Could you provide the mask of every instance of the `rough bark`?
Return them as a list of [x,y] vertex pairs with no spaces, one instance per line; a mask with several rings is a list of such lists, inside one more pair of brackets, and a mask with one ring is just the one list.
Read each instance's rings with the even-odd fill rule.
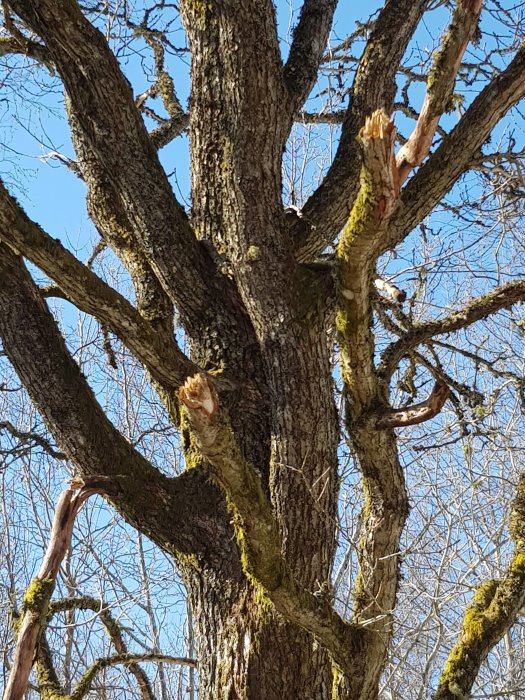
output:
[[[177,203],[156,151],[182,118],[170,87],[166,107],[174,125],[162,135],[148,134],[129,86],[105,40],[72,0],[11,0],[10,5],[42,42],[42,49],[62,79],[79,172],[87,186],[88,210],[104,242],[112,247],[130,273],[137,297],[136,309],[27,218],[8,193],[1,189],[0,247],[0,333],[6,353],[60,447],[82,475],[105,473],[117,487],[111,500],[126,519],[175,557],[186,583],[196,625],[202,698],[242,700],[293,698],[313,700],[375,700],[392,633],[392,620],[399,580],[399,543],[409,507],[394,429],[437,415],[447,395],[441,382],[427,400],[400,412],[389,405],[389,379],[406,351],[437,334],[462,328],[523,298],[523,283],[513,284],[469,304],[457,314],[411,328],[386,353],[377,369],[372,328],[374,285],[401,303],[404,293],[388,283],[377,284],[377,256],[401,240],[460,176],[499,118],[525,93],[523,49],[474,101],[463,119],[401,192],[399,173],[425,156],[479,10],[477,1],[459,3],[468,16],[446,50],[416,134],[396,166],[395,130],[390,118],[397,70],[408,42],[427,6],[427,1],[389,0],[378,15],[358,67],[337,153],[324,182],[305,206],[302,217],[287,217],[282,206],[282,156],[293,118],[313,85],[336,3],[305,1],[286,66],[281,59],[273,4],[270,0],[179,2],[192,56],[190,116],[192,216]],[[162,475],[118,433],[103,412],[67,348],[41,294],[25,268],[19,253],[48,274],[67,298],[114,331],[149,372],[181,435],[188,470],[174,479]],[[331,353],[334,310],[342,361],[346,428],[362,474],[365,498],[353,621],[343,621],[334,611],[329,591],[336,536],[338,418],[333,397]],[[341,232],[333,273],[306,263]],[[173,340],[173,306],[190,341],[191,358],[185,357]],[[510,620],[523,593],[515,591],[509,616],[483,640],[487,650]],[[203,398],[191,383],[177,390],[195,371],[208,391]],[[166,80],[162,60],[157,57],[158,80]],[[461,660],[470,653],[466,638],[461,640]]]

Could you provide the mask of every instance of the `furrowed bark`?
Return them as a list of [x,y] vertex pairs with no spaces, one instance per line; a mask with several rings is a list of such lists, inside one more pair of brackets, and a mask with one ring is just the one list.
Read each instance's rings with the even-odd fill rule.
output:
[[318,69],[326,47],[334,13],[338,0],[304,0],[301,10],[299,21],[294,30],[288,59],[284,68],[284,79],[289,96],[290,108],[290,115],[293,116],[306,100],[317,79]]
[[331,243],[346,223],[359,189],[359,177],[361,154],[356,139],[366,117],[370,116],[373,111],[382,108],[390,114],[395,94],[395,76],[408,43],[427,7],[428,0],[388,0],[377,19],[359,65],[354,82],[338,148],[333,162],[322,184],[306,203],[302,211],[302,217],[293,221],[292,232],[295,238],[297,259],[304,260],[315,258],[325,247]]
[[207,474],[197,468],[176,478],[168,478],[155,469],[114,427],[105,415],[76,364],[67,350],[63,339],[37,288],[26,271],[20,258],[3,246],[0,253],[0,334],[5,352],[58,444],[84,477],[99,474],[111,477],[119,487],[113,503],[126,519],[166,550],[177,555],[189,555],[226,566],[226,561],[236,561],[235,545],[231,543],[232,531],[225,514],[224,504],[217,490],[206,486]]
[[19,251],[57,283],[66,296],[81,310],[94,316],[109,329],[132,351],[154,378],[167,388],[176,388],[182,384],[185,378],[196,372],[196,367],[179,349],[171,332],[169,338],[159,335],[158,331],[147,322],[128,301],[85,266],[56,239],[52,238],[28,217],[0,182],[0,240]]
[[73,480],[72,488],[62,491],[55,510],[49,542],[39,570],[26,592],[22,606],[12,667],[4,693],[4,700],[22,700],[25,694],[30,673],[38,650],[39,640],[45,627],[48,608],[62,561],[70,545],[73,528],[78,511],[89,496],[98,493],[105,493],[112,490],[111,485],[106,480],[95,477],[85,481],[78,479]]
[[525,475],[522,474],[518,484],[517,494],[512,507],[509,522],[509,531],[515,545],[514,553],[508,568],[501,580],[488,580],[478,588],[464,618],[462,632],[445,665],[434,700],[456,700],[460,698],[469,698],[472,687],[482,664],[492,649],[510,628],[525,603]]
[[[14,0],[11,4],[14,10],[43,40],[56,65],[66,91],[73,140],[84,179],[89,189],[105,189],[101,175],[109,181],[121,207],[125,210],[135,237],[152,268],[181,314],[185,326],[192,332],[204,334],[207,320],[213,315],[227,318],[235,291],[215,271],[212,262],[196,240],[184,211],[175,198],[133,98],[132,92],[102,34],[90,24],[72,0],[59,3],[43,0],[30,3],[23,0]],[[235,318],[228,318],[235,325]]]
[[463,56],[469,42],[476,31],[481,7],[481,0],[457,0],[451,23],[443,39],[441,47],[434,57],[433,65],[427,80],[427,90],[414,131],[398,153],[396,159],[401,184],[405,181],[413,168],[421,163],[428,154],[441,116],[450,106],[456,77]]

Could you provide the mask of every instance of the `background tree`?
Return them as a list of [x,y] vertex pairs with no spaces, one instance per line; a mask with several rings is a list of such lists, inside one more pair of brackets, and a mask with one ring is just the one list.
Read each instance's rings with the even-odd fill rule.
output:
[[[36,84],[46,93],[61,84],[75,157],[52,151],[85,184],[88,213],[101,239],[86,264],[34,222],[3,185],[0,191],[0,331],[4,352],[64,456],[79,476],[104,475],[111,484],[111,506],[174,560],[186,587],[197,638],[200,697],[327,698],[425,697],[468,698],[476,678],[481,692],[520,692],[515,621],[525,601],[524,487],[520,475],[519,403],[523,387],[521,324],[513,309],[525,296],[520,228],[523,150],[519,104],[525,90],[521,7],[469,0],[447,3],[391,1],[327,49],[337,2],[304,0],[287,48],[279,38],[276,10],[271,2],[167,2],[135,7],[117,4],[11,0],[3,3],[5,87],[28,97],[24,66],[37,62]],[[117,373],[135,367],[152,412],[144,420],[138,392],[126,393],[130,383],[106,380],[115,397],[106,403],[99,373],[64,336],[45,299],[55,296],[96,319],[100,327],[99,349]],[[191,209],[178,202],[157,152],[188,129],[191,167]],[[177,429],[186,466],[180,471],[170,456],[171,434],[136,439],[136,425],[154,425],[156,414],[167,431]],[[175,89],[174,57],[191,55],[189,108],[185,111]],[[133,90],[122,69],[131,55],[141,57],[152,81]],[[3,426],[15,441],[34,440],[34,432],[10,422]],[[488,655],[506,660],[509,681],[503,672],[479,670]],[[137,422],[121,423],[121,398],[136,408]],[[104,276],[108,265],[125,272],[132,287]],[[333,157],[319,144],[337,122]],[[314,185],[316,152],[322,151],[321,184]],[[105,248],[107,265],[94,272],[94,259]],[[55,450],[49,438],[38,432],[36,445]],[[182,22],[188,46],[174,42]],[[16,118],[20,104],[11,94],[7,104]],[[479,456],[480,446],[494,454],[494,464]],[[448,397],[454,413],[439,416]],[[39,287],[37,269],[52,282]],[[407,523],[410,496],[416,517]],[[64,672],[63,695],[72,686]],[[399,136],[391,118],[399,112]]]

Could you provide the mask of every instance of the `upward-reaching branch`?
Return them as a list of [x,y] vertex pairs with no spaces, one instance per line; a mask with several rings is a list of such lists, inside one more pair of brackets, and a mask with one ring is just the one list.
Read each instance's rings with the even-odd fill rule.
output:
[[382,252],[397,245],[420,222],[426,217],[452,187],[463,173],[467,171],[476,153],[482,146],[499,120],[525,95],[525,47],[522,46],[506,69],[494,77],[472,103],[456,126],[443,140],[439,147],[420,168],[403,190],[399,210],[392,219],[390,228],[382,243]]
[[428,153],[441,116],[449,107],[451,100],[456,76],[469,41],[475,33],[481,9],[482,0],[458,0],[451,23],[443,39],[441,48],[435,55],[432,68],[427,79],[427,92],[414,131],[397,155],[396,161],[399,171],[401,184],[405,181],[411,170],[422,162]]
[[176,388],[184,381],[185,377],[195,372],[195,366],[179,349],[172,333],[161,334],[147,322],[129,302],[84,265],[57,240],[51,237],[29,218],[0,182],[0,240],[19,251],[57,283],[66,296],[81,310],[94,316],[119,337],[151,373],[154,378],[167,388]]
[[197,334],[212,314],[228,317],[233,289],[215,271],[211,260],[194,236],[185,213],[176,200],[136,105],[130,87],[104,37],[82,14],[76,2],[69,0],[58,3],[48,0],[33,1],[13,0],[10,4],[27,25],[41,37],[55,64],[65,87],[73,141],[84,180],[90,190],[104,191],[106,178],[111,184],[111,193],[116,195],[119,205],[125,210],[135,238],[162,284],[179,310],[187,329]]
[[428,0],[387,0],[375,23],[357,71],[343,125],[341,137],[335,158],[322,184],[303,207],[302,218],[295,220],[293,227],[297,248],[297,255],[300,260],[306,260],[317,255],[332,242],[347,220],[359,187],[360,151],[357,142],[357,136],[365,120],[374,110],[383,108],[387,114],[391,112],[396,88],[395,77],[405,50],[428,4]]
[[163,547],[171,546],[172,553],[180,552],[205,557],[211,561],[224,560],[226,553],[234,554],[234,544],[225,549],[224,542],[231,538],[231,531],[223,525],[223,504],[200,469],[196,468],[177,478],[169,478],[153,467],[116,429],[103,412],[85,378],[71,356],[52,316],[19,257],[3,244],[0,248],[0,334],[4,350],[59,446],[75,465],[82,476],[99,475],[110,477],[119,488],[113,502],[129,521]]
[[290,115],[292,118],[307,98],[316,80],[319,67],[328,39],[334,12],[337,5],[337,0],[304,0],[299,21],[294,31],[290,53],[284,69],[284,77],[290,100]]

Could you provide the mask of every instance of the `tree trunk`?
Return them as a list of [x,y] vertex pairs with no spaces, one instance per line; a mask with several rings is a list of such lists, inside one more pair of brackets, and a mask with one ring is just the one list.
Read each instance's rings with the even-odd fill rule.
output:
[[272,611],[272,606],[260,596],[255,588],[244,581],[232,582],[211,574],[193,570],[185,576],[196,627],[196,638],[200,657],[199,697],[205,700],[260,700],[281,700],[286,697],[302,700],[325,700],[331,696],[332,670],[328,654],[316,645],[310,634],[286,622]]

